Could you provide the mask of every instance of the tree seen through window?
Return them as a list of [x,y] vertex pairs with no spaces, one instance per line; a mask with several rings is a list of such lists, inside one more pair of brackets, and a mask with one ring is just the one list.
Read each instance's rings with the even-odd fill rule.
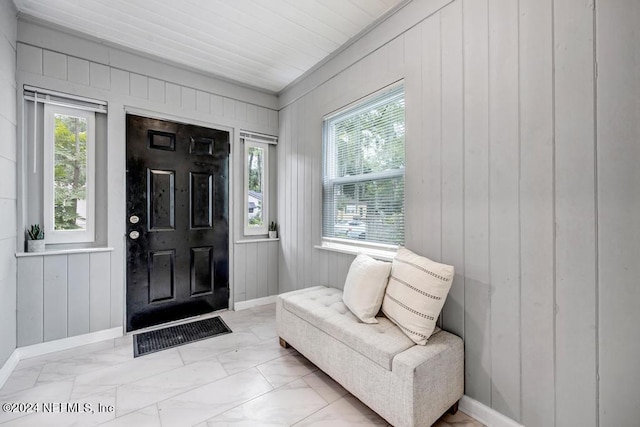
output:
[[55,114],[55,157],[54,180],[54,213],[56,230],[70,230],[86,228],[86,203],[87,127],[87,121],[83,118],[59,114]]

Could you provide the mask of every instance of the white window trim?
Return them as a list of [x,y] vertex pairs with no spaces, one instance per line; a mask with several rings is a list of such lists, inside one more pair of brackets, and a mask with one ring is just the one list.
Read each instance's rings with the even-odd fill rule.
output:
[[[249,236],[264,235],[268,234],[269,220],[269,144],[264,142],[260,142],[247,138],[243,140],[244,144],[243,177],[244,182],[243,203],[244,208],[243,213],[244,235]],[[263,174],[262,209],[263,227],[250,227],[249,224],[248,212],[249,208],[248,202],[249,182],[248,176],[249,170],[248,159],[249,149],[253,147],[263,149],[264,157]]]
[[[359,175],[336,178],[326,178],[328,165],[326,161],[326,157],[332,157],[335,145],[332,119],[346,112],[357,114],[370,108],[364,106],[368,101],[385,93],[388,93],[402,87],[404,97],[404,81],[401,80],[372,93],[358,100],[327,114],[323,118],[322,136],[323,150],[323,193],[327,187],[332,188],[336,184],[355,183],[367,181],[372,179],[382,179],[400,177],[405,175],[404,169],[399,169],[364,175]],[[364,253],[377,259],[391,261],[395,255],[399,246],[392,244],[369,242],[360,242],[356,240],[325,236],[322,230],[320,245],[313,245],[317,249],[325,250],[356,255],[360,253]],[[322,211],[324,216],[325,207],[323,199]],[[332,140],[330,144],[326,144],[328,139]],[[406,206],[406,192],[404,202]]]
[[[43,208],[44,218],[45,236],[47,243],[82,243],[95,241],[95,113],[90,111],[50,104],[44,104],[44,204]],[[63,114],[87,119],[87,139],[86,202],[87,206],[86,225],[86,230],[54,230],[55,219],[54,196],[55,133],[55,114]]]

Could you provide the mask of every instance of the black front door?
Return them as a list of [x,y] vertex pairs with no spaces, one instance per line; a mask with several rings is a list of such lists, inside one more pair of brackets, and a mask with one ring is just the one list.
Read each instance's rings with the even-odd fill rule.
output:
[[127,263],[127,331],[134,330],[221,309],[227,308],[229,295],[228,270],[229,247],[228,242],[228,176],[229,132],[131,115],[126,116],[127,171],[127,215],[126,219]]

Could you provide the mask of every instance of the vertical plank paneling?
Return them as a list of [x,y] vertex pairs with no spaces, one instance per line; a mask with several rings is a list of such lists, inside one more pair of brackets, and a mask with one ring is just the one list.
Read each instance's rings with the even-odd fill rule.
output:
[[423,166],[421,180],[423,187],[421,192],[422,232],[422,238],[421,247],[411,248],[430,258],[438,261],[441,260],[441,239],[442,235],[441,206],[441,75],[441,60],[440,19],[430,19],[421,24],[423,41],[421,55],[422,59],[423,101],[423,125],[420,162]]
[[597,27],[596,37],[597,44],[598,84],[597,108],[598,220],[599,334],[599,426],[635,425],[640,419],[640,406],[636,397],[640,391],[640,370],[634,367],[640,359],[640,341],[632,337],[637,337],[637,327],[640,323],[638,304],[640,297],[638,253],[640,255],[640,170],[637,163],[640,157],[640,39],[638,24],[640,20],[640,3],[634,0],[597,3]]
[[306,233],[304,228],[306,219],[305,217],[309,214],[306,202],[306,198],[308,191],[306,168],[306,138],[304,129],[307,129],[307,107],[309,96],[307,95],[302,99],[299,117],[299,125],[297,149],[298,153],[297,157],[298,171],[296,175],[298,184],[297,201],[297,228],[296,232],[297,236],[297,250],[298,260],[297,265],[298,269],[297,278],[296,289],[305,287],[305,255],[307,242],[305,238]]
[[[309,134],[312,153],[312,184],[311,191],[313,196],[312,198],[311,209],[314,213],[314,218],[311,225],[312,229],[312,245],[317,245],[321,243],[322,233],[322,196],[323,192],[322,173],[322,141],[321,132]],[[312,276],[310,284],[312,286],[328,284],[327,256],[326,252],[313,248],[311,252],[312,262]],[[313,92],[313,107],[310,114],[311,126],[321,126],[321,108],[318,102],[319,95]]]
[[124,95],[129,95],[130,85],[130,73],[116,68],[110,68],[110,86],[113,91],[119,94]]
[[196,93],[195,89],[187,87],[181,86],[181,106],[184,110],[192,112],[196,110]]
[[446,329],[464,338],[464,307],[465,301],[464,288],[465,284],[464,271],[464,162],[463,89],[462,2],[456,2],[441,12],[442,82],[442,262],[454,265],[455,273],[453,282],[443,310],[443,324]]
[[43,256],[44,270],[43,307],[43,338],[44,342],[50,341],[67,337],[67,255]]
[[[416,55],[415,52],[420,52],[422,43],[421,33],[422,25],[413,28],[404,37],[404,47],[406,57],[404,86],[405,92],[405,125],[407,135],[414,135],[415,141],[422,141],[423,102],[422,73],[422,60],[420,55]],[[419,250],[422,244],[422,235],[421,231],[423,226],[422,203],[423,203],[422,192],[423,187],[422,174],[423,169],[421,144],[413,143],[405,143],[405,246]]]
[[258,107],[258,123],[265,126],[269,124],[269,110],[265,108],[262,107]]
[[[284,243],[284,237],[283,237],[286,209],[285,201],[286,195],[285,169],[288,165],[285,155],[286,148],[290,142],[286,126],[289,119],[289,114],[279,114],[279,143],[276,151],[277,161],[277,192],[278,196],[277,201],[277,219],[279,223],[278,261],[278,294],[284,291],[282,284],[286,269],[284,264],[285,260],[283,249]],[[285,107],[284,111],[288,111],[290,107]]]
[[328,275],[328,282],[326,286],[334,287],[338,287],[339,280],[338,279],[338,253],[332,251],[327,254],[328,261],[327,259]]
[[247,255],[246,244],[236,244],[234,252],[234,302],[244,301],[247,299],[246,294],[246,265]]
[[210,102],[210,110],[212,115],[217,116],[223,116],[224,114],[223,100],[221,96],[217,95],[211,95]]
[[258,257],[257,243],[250,243],[246,244],[246,256],[240,266],[246,270],[246,299],[251,300],[257,298],[259,285],[258,281],[257,266],[257,255]]
[[90,331],[93,332],[109,328],[111,324],[110,319],[111,307],[110,276],[110,257],[112,255],[108,252],[90,253],[89,263],[90,285],[89,307],[90,313]]
[[258,286],[257,291],[257,298],[265,297],[269,295],[269,268],[271,267],[269,264],[269,254],[272,243],[259,243],[261,244],[256,244],[258,253],[257,256],[257,269],[256,273]]
[[297,145],[299,142],[298,125],[299,115],[299,102],[292,106],[291,111],[292,115],[289,123],[289,127],[291,142],[287,148],[289,157],[288,178],[289,183],[288,187],[289,195],[287,203],[287,208],[288,212],[287,219],[287,256],[291,263],[288,269],[288,274],[286,278],[286,288],[290,290],[298,289],[297,276],[297,259],[298,255],[297,248],[297,219],[298,221],[297,208],[298,203],[297,192],[298,183],[297,174]]
[[[313,203],[313,190],[314,186],[313,167],[313,152],[312,141],[309,136],[305,136],[304,140],[305,146],[305,154],[304,158],[305,166],[305,177],[304,210],[303,214],[304,222],[303,226],[304,234],[304,274],[303,278],[304,282],[303,287],[313,282],[313,259],[312,255],[314,243],[312,223],[317,220],[317,212],[312,209]],[[305,128],[309,129],[314,127],[312,115],[313,110],[312,105],[312,95],[306,95],[305,122]]]
[[228,98],[224,97],[226,98],[223,98],[223,114],[225,118],[234,119],[235,119],[235,100]]
[[302,214],[304,206],[304,181],[304,167],[303,163],[304,138],[303,134],[304,124],[302,123],[304,116],[304,96],[296,105],[296,117],[293,123],[293,134],[295,137],[295,142],[292,147],[292,212],[291,225],[292,233],[291,237],[292,247],[290,254],[294,257],[294,261],[292,275],[292,289],[298,289],[304,287],[301,278],[301,274],[304,268],[303,261],[303,243],[301,225],[303,222]]
[[279,246],[279,242],[273,242],[268,244],[268,294],[269,296],[278,294],[278,279],[279,265],[278,260]]
[[246,119],[247,123],[254,124],[258,124],[258,120],[257,116],[258,112],[257,111],[257,107],[254,105],[248,104],[246,108]]
[[89,61],[76,58],[72,57],[68,57],[68,80],[71,82],[77,83],[88,86],[90,82]]
[[554,426],[555,407],[554,394],[554,316],[554,273],[553,140],[553,111],[552,0],[521,0],[519,24],[520,79],[520,131],[521,151],[520,155],[521,175],[520,185],[521,284],[522,397],[522,410],[521,423],[527,426]]
[[178,109],[181,108],[181,86],[171,83],[165,82],[165,100],[166,104],[173,107]]
[[463,4],[464,62],[464,190],[465,200],[464,205],[465,315],[465,393],[484,404],[491,406],[491,367],[490,326],[491,318],[489,254],[489,159],[488,100],[488,7],[487,0],[465,0]]
[[165,103],[165,83],[164,81],[152,78],[148,78],[148,88],[149,92],[148,96],[149,100],[160,103]]
[[[627,341],[637,320],[632,301],[638,301],[637,272],[632,257],[640,251],[636,234],[638,171],[633,165],[638,156],[640,79],[635,71],[639,62],[637,23],[640,6],[630,0],[595,7],[593,0],[519,0],[457,0],[404,33],[404,69],[407,109],[406,245],[430,257],[455,264],[464,286],[455,285],[444,313],[446,328],[465,335],[465,394],[528,426],[565,425],[627,425],[639,417],[632,400],[619,399],[619,394],[636,395],[639,378],[627,370],[640,355],[640,345]],[[318,124],[304,119],[301,110],[311,111],[316,119],[380,84],[380,76],[365,74],[372,68],[388,74],[393,67],[391,46],[401,43],[398,38],[360,62],[342,58],[349,65],[312,91],[312,104],[296,101],[281,111],[281,120],[296,130],[288,139],[282,165],[288,184],[282,207],[292,222],[302,211],[300,196],[313,185],[306,169],[310,164],[294,155],[322,157],[299,140],[312,133]],[[288,232],[297,233],[283,251],[279,276],[286,277],[308,276],[305,248],[313,244],[290,222]],[[347,255],[313,250],[320,255],[313,272],[323,272],[329,285],[341,287],[349,264]],[[599,52],[598,132],[596,145],[594,51]],[[320,236],[319,220],[312,220],[312,236]],[[623,357],[604,349],[625,348]],[[462,314],[462,326],[449,323]],[[598,412],[597,374],[601,382]],[[310,229],[305,220],[302,233]]]
[[43,300],[44,296],[43,292],[44,274],[42,257],[27,257],[18,259],[17,280],[18,285],[17,290],[17,346],[21,347],[43,342]]
[[555,132],[556,282],[556,426],[577,425],[588,427],[597,425],[596,391],[596,296],[597,292],[596,273],[595,163],[594,124],[594,10],[592,1],[572,0],[555,0],[554,5],[555,105]]
[[279,246],[279,292],[281,293],[288,289],[287,280],[289,273],[289,267],[283,263],[289,262],[287,249],[288,241],[288,230],[289,206],[287,202],[290,198],[288,192],[290,188],[287,179],[290,179],[290,166],[289,151],[291,143],[290,125],[291,117],[291,106],[285,108],[289,114],[281,114],[280,128],[280,136],[277,150],[279,171],[278,181],[279,207],[278,212],[280,245]]
[[386,47],[388,51],[387,58],[388,76],[385,76],[386,80],[396,80],[400,77],[406,76],[404,72],[406,70],[405,63],[405,40],[406,34],[402,34],[397,38],[391,41]]
[[333,284],[332,286],[342,290],[351,264],[356,257],[353,255],[338,253],[334,266],[336,273]]
[[518,4],[510,0],[489,0],[489,127],[490,143],[489,147],[490,175],[490,254],[491,294],[492,408],[513,419],[520,420],[520,319],[519,244],[519,126],[518,105],[519,99],[518,76]]
[[110,252],[107,254],[111,269],[109,279],[111,281],[110,288],[110,327],[113,328],[118,327],[123,325],[125,313],[124,303],[125,299],[125,289],[123,282],[120,278],[125,277],[126,271],[126,265],[123,263],[112,263],[112,254],[115,252]]
[[0,193],[4,196],[0,202],[0,293],[0,362],[3,385],[15,365],[10,360],[16,360],[17,328],[17,262],[14,256],[16,252],[16,233],[22,233],[17,225],[18,216],[16,190],[21,187],[16,161],[19,144],[16,138],[17,124],[22,116],[22,111],[17,111],[23,103],[16,100],[20,85],[16,83],[17,65],[16,42],[18,20],[16,15],[17,11],[14,3],[4,2],[0,10],[0,99],[4,105],[0,106],[0,156],[3,160],[1,164],[6,171],[2,174],[2,189]]
[[206,114],[210,114],[210,97],[209,93],[202,91],[198,90],[196,93],[196,111]]
[[291,176],[290,169],[291,165],[290,152],[292,142],[291,127],[292,106],[284,108],[287,114],[281,114],[280,129],[280,137],[278,149],[278,161],[279,169],[278,184],[279,204],[278,215],[280,223],[279,238],[280,236],[279,255],[279,292],[281,293],[292,290],[289,283],[290,270],[289,265],[290,262],[289,257],[290,213],[291,205],[290,184]]
[[148,77],[144,76],[134,73],[130,73],[130,95],[137,98],[146,99],[148,98]]
[[20,70],[39,75],[43,74],[43,50],[39,48],[21,43],[17,45],[17,68]]
[[45,76],[53,77],[58,79],[67,80],[67,56],[56,52],[53,52],[49,50],[45,50],[43,53],[43,68]]
[[90,301],[89,293],[90,289],[89,284],[90,277],[89,266],[89,254],[70,254],[68,257],[67,269],[68,267],[68,286],[67,305],[68,309],[67,324],[68,336],[72,336],[84,334],[90,332],[90,315],[89,311]]
[[242,122],[246,122],[247,114],[247,105],[245,102],[237,101],[235,105],[235,119]]
[[90,65],[90,82],[91,86],[102,89],[111,90],[111,75],[109,67],[104,65],[91,62]]

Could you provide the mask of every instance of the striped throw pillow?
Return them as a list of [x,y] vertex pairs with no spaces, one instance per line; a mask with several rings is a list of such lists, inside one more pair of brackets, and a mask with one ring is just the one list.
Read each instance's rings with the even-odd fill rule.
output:
[[400,248],[392,263],[392,267],[382,306],[383,313],[405,333],[416,344],[425,345],[434,330],[437,319],[441,311],[452,283],[455,267],[435,262],[425,257],[420,256],[405,248]]

